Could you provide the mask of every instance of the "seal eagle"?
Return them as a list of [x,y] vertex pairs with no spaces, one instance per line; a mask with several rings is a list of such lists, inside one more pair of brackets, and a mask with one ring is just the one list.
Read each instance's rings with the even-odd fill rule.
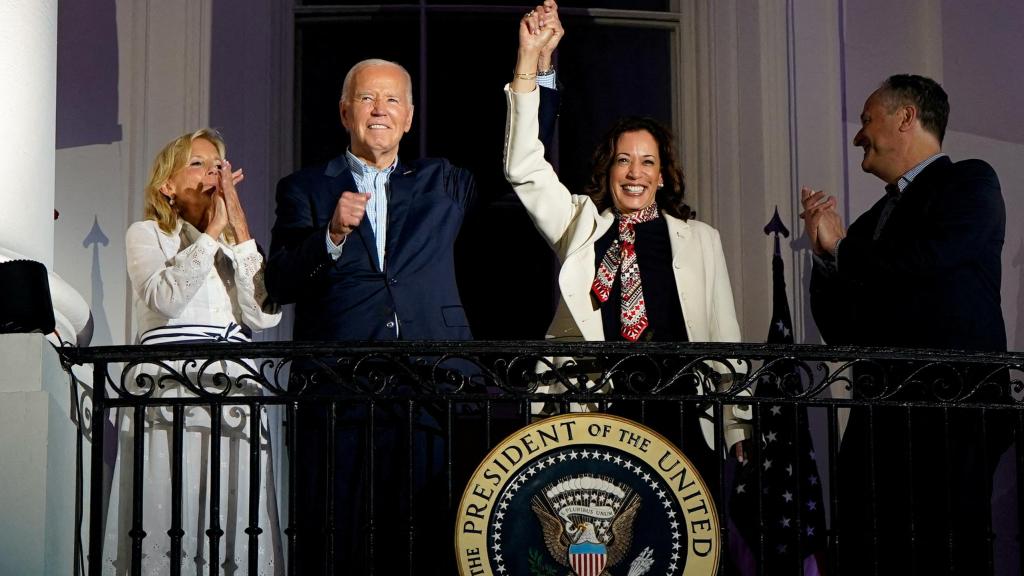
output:
[[569,567],[579,576],[612,576],[605,568],[614,566],[623,560],[632,543],[634,521],[642,500],[630,489],[603,478],[586,475],[565,479],[548,486],[541,495],[533,496],[531,507],[541,525],[546,547],[555,560],[564,566]]

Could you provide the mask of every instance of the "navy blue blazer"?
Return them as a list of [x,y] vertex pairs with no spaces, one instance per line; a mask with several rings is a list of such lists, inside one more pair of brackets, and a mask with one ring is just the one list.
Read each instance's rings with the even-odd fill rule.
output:
[[[396,338],[394,322],[397,315],[402,340],[469,340],[472,336],[457,288],[454,261],[454,245],[463,221],[476,193],[473,174],[442,159],[424,159],[408,164],[400,163],[390,177],[386,255],[383,271],[378,264],[373,230],[366,218],[346,239],[340,259],[332,261],[326,247],[327,227],[342,191],[356,191],[355,183],[344,154],[323,166],[300,170],[280,180],[276,194],[277,207],[265,280],[269,295],[280,304],[295,303],[294,340],[387,340]],[[549,140],[557,116],[558,92],[542,88],[541,130]]]
[[475,188],[472,174],[441,159],[424,159],[409,165],[399,163],[390,178],[386,259],[383,271],[379,266],[373,231],[367,218],[346,239],[340,259],[333,261],[326,250],[327,227],[342,191],[357,189],[344,155],[323,166],[294,173],[280,180],[277,190],[277,217],[272,234],[271,251],[266,273],[267,290],[280,303],[296,303],[294,336],[295,340],[383,340],[395,338],[394,320],[397,314],[403,339],[470,339],[470,332],[455,283],[454,243]]
[[829,344],[845,344],[991,350],[1002,351],[1006,348],[1005,328],[1000,304],[1001,254],[1005,232],[1005,208],[998,178],[990,165],[980,160],[967,160],[955,163],[943,156],[925,168],[903,192],[877,240],[872,237],[886,200],[885,196],[851,225],[837,252],[838,275],[826,275],[821,267],[815,264],[810,287],[812,314],[823,337]]

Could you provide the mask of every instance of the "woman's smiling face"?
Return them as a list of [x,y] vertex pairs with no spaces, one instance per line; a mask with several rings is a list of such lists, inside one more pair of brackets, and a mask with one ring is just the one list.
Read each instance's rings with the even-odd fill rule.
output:
[[619,212],[626,214],[642,210],[654,203],[656,191],[662,184],[661,163],[656,139],[646,129],[622,133],[616,143],[614,156],[608,178],[608,185],[612,195],[614,205]]

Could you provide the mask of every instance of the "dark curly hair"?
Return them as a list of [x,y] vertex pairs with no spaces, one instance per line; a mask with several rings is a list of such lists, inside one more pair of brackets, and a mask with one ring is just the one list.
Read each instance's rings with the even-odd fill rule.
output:
[[630,132],[645,131],[652,135],[657,143],[662,177],[665,186],[656,190],[655,199],[660,209],[672,216],[685,221],[692,217],[691,208],[683,202],[685,188],[683,173],[677,162],[672,132],[659,122],[649,117],[628,116],[620,119],[609,129],[595,150],[592,161],[593,167],[589,183],[585,186],[585,193],[590,196],[600,212],[614,205],[608,182],[608,177],[614,161],[616,144],[622,134]]

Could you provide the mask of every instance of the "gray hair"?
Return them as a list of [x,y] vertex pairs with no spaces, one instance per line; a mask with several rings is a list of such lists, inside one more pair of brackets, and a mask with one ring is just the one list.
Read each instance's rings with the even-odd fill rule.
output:
[[340,98],[344,99],[350,95],[350,87],[352,79],[358,71],[364,68],[374,66],[392,66],[398,68],[403,74],[406,80],[408,88],[408,92],[407,96],[409,105],[413,105],[413,93],[411,76],[404,66],[396,62],[377,58],[370,58],[358,62],[350,68],[344,79]]

